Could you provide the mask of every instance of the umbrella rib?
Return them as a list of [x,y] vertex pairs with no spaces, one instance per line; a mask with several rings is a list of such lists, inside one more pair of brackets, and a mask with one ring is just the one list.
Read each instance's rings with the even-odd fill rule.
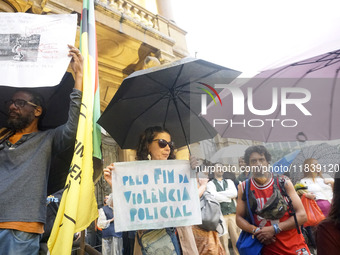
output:
[[[192,111],[191,107],[187,105],[187,103],[179,96],[178,95],[178,99],[180,99],[180,100],[187,109],[189,109],[190,113],[191,112],[198,117],[199,117],[194,111]],[[214,137],[214,133],[213,135],[209,130],[210,129],[207,129],[205,124],[204,123],[201,118],[199,118],[200,121],[205,128],[207,132],[208,132],[211,137]]]
[[[298,79],[292,87],[296,87],[299,82],[308,74],[306,72],[303,76]],[[278,109],[274,119],[276,119],[279,114],[281,110],[281,105],[282,104],[278,105]],[[266,140],[267,142],[272,132],[273,128],[271,128],[269,133],[268,134],[267,138],[266,136]],[[289,93],[288,95],[287,93],[287,98],[289,98],[289,96],[293,93]]]
[[[293,64],[290,66],[306,65],[315,63],[328,61],[329,62],[333,61],[334,59],[338,59],[340,51],[338,49],[337,51],[331,52],[328,53],[316,60],[303,60],[299,62]],[[333,58],[332,55],[335,55]]]
[[[309,73],[323,68],[326,66],[323,66],[323,67],[311,69],[307,72],[301,77],[299,79],[293,86],[294,87],[296,87],[299,82]],[[318,62],[322,62],[319,60],[323,60],[322,59],[329,56],[325,56],[325,57],[321,58],[314,62],[306,63],[301,63],[300,65],[308,64]],[[269,132],[268,137],[267,135],[266,140],[267,142],[271,134],[273,129],[272,128]],[[277,114],[276,114],[275,118],[277,117],[280,111],[281,107],[281,104],[278,108]],[[277,71],[279,72],[275,72],[275,74],[280,72],[281,71],[285,70],[283,69],[279,70]],[[334,84],[332,92],[334,92],[335,87],[335,84]],[[337,69],[336,77],[338,75],[339,69]],[[267,79],[260,85],[256,89],[260,87]],[[331,104],[333,103],[333,97],[332,99]],[[329,134],[331,134],[331,130],[330,131],[329,129]],[[330,60],[334,60],[336,58],[334,58]],[[288,98],[290,94],[288,94],[287,96]],[[333,93],[332,94],[334,98],[334,93]],[[331,129],[331,125],[330,124],[330,129]],[[335,61],[338,62],[340,61]],[[331,63],[334,64],[336,63]],[[332,113],[332,108],[331,111]]]
[[333,105],[335,94],[335,89],[338,75],[339,75],[340,68],[339,67],[336,71],[335,78],[334,76],[332,90],[331,94],[332,96],[331,95],[330,108],[330,113],[329,120],[330,118],[329,133],[329,139],[331,139],[332,135],[332,126],[333,118],[332,120],[333,109]]
[[183,70],[184,66],[185,65],[181,65],[180,69],[177,75],[175,80],[172,85],[171,88],[174,88],[175,84],[177,83],[178,79],[180,76]]
[[168,87],[158,81],[154,79],[150,76],[148,74],[144,75],[150,79],[150,80],[163,87],[167,89],[170,89]]
[[185,131],[184,128],[180,113],[179,114],[179,110],[178,107],[177,102],[175,97],[173,101],[174,101],[176,111],[179,118],[179,119],[181,126],[182,131],[184,135],[184,136],[189,152],[190,155],[191,153],[189,145],[189,142]]
[[[155,93],[151,93],[146,95],[134,96],[132,97],[120,98],[119,101],[122,101],[134,99],[145,98],[145,97],[157,95],[162,94],[162,93],[156,92]],[[163,97],[167,95],[168,93],[168,91],[164,93],[163,92]]]
[[328,63],[324,64],[324,65],[313,68],[308,71],[308,72],[312,72],[320,70],[327,67],[335,64],[339,62],[340,62],[340,60],[333,62],[332,61],[334,60],[329,60]]
[[[175,80],[171,86],[171,88],[174,88],[175,84],[177,83],[178,79],[180,76],[183,70],[184,66],[185,65],[181,65]],[[169,90],[169,87],[168,87],[156,80],[151,77],[152,76],[146,75],[148,78],[157,84]]]
[[[278,73],[284,69],[280,70],[279,70],[267,78],[257,86],[254,90],[254,92],[259,88],[264,85],[264,83],[274,75],[277,73]],[[291,87],[296,87],[296,86],[300,81],[302,79],[308,74],[306,73],[301,77],[299,78],[297,82],[295,82],[295,84]],[[225,133],[229,127],[230,123],[231,122],[229,122],[224,130],[222,134],[222,138],[225,134]],[[268,141],[268,139],[270,136],[273,129],[270,129],[270,130],[266,138],[265,137],[265,141]],[[277,117],[280,111],[281,107],[281,105],[278,106],[277,114],[274,116]],[[244,99],[244,102],[245,104],[248,98],[248,95],[246,95]],[[235,117],[237,116],[233,116],[232,121]],[[291,93],[286,96],[288,97]],[[284,68],[285,70],[288,66]]]
[[177,88],[179,89],[176,91],[181,91],[182,88],[191,84],[205,78],[218,72],[222,70],[223,69],[218,69],[206,74],[203,76],[201,76],[196,79],[192,81],[190,81],[176,87]]
[[163,128],[165,128],[165,123],[168,115],[170,102],[171,102],[171,98],[169,97],[166,109],[165,114],[165,116],[163,122]]
[[[260,87],[268,80],[274,76],[275,75],[281,72],[291,66],[292,65],[287,65],[289,66],[286,66],[282,69],[278,70],[272,74],[263,81],[260,84],[260,85],[255,88],[253,92],[254,92]],[[230,120],[226,126],[222,134],[221,135],[223,138],[225,134],[230,125],[231,121]],[[244,99],[244,104],[247,100],[248,98],[247,94]],[[233,120],[236,116],[233,116],[232,119]],[[242,89],[242,86],[241,87]]]
[[[159,99],[156,100],[156,101],[143,111],[144,112],[140,114],[134,118],[131,122],[131,124],[128,129],[128,131],[129,133],[132,126],[132,122],[133,123],[142,115],[148,110],[158,103],[160,101],[167,95],[165,93],[162,98],[161,96]],[[125,137],[122,144],[124,145],[127,137]]]

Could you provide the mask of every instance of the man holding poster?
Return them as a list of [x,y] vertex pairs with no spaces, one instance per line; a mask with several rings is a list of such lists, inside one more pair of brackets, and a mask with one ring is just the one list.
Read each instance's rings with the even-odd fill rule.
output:
[[75,85],[71,97],[69,116],[67,123],[54,129],[43,131],[38,130],[38,122],[45,112],[43,100],[40,95],[28,90],[18,90],[7,103],[8,111],[8,127],[0,130],[0,198],[0,248],[1,254],[15,254],[26,255],[38,254],[40,237],[43,232],[46,214],[46,196],[48,175],[52,154],[66,149],[74,143],[76,134],[82,94],[83,58],[78,49],[69,45],[69,57],[72,57],[71,67],[75,74]]
[[[138,230],[136,234],[134,254],[149,254],[147,251],[157,250],[160,254],[166,254],[165,251],[175,254],[183,254],[187,255],[198,254],[191,227],[193,225],[201,223],[199,201],[195,177],[191,175],[190,164],[186,161],[167,161],[167,159],[175,159],[173,142],[171,140],[171,136],[168,130],[157,126],[147,128],[140,137],[137,150],[137,160],[150,160],[148,161],[118,163],[107,166],[104,170],[104,175],[105,179],[113,188],[113,195],[115,207],[115,222],[118,231]],[[149,238],[150,234],[156,236],[151,241]],[[161,239],[166,241],[162,243]]]

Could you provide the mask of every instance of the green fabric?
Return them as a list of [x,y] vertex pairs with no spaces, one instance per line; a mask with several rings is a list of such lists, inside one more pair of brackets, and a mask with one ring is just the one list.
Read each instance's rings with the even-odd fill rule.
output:
[[[233,200],[230,202],[222,202],[220,203],[221,209],[223,215],[233,214],[236,213],[236,207],[234,202]],[[224,179],[223,182],[223,186],[222,188],[217,179],[213,179],[213,181],[216,187],[216,191],[219,192],[224,191],[228,188],[228,184],[227,180]]]

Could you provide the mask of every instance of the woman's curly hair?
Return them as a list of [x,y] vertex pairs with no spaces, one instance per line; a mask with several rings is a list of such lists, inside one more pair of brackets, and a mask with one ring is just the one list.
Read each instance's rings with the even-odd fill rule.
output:
[[[136,156],[136,160],[147,160],[149,152],[148,147],[153,141],[157,134],[162,133],[167,133],[171,135],[169,131],[166,129],[159,126],[154,126],[146,129],[140,136],[138,144]],[[174,149],[171,149],[168,159],[175,159]]]

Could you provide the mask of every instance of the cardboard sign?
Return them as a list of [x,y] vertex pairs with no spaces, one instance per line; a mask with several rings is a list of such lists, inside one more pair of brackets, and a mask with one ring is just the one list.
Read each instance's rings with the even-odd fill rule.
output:
[[0,41],[0,73],[5,75],[0,75],[0,84],[15,87],[30,87],[53,86],[59,84],[68,67],[71,57],[68,56],[69,49],[67,44],[74,45],[77,26],[77,14],[39,15],[25,13],[0,13],[0,24],[1,28]]
[[189,161],[183,160],[151,160],[149,161],[140,161],[119,163],[115,163],[115,168],[112,179],[114,211],[115,227],[116,231],[126,231],[144,229],[156,229],[168,227],[184,226],[201,224],[201,215],[199,198],[195,173],[190,167]]

